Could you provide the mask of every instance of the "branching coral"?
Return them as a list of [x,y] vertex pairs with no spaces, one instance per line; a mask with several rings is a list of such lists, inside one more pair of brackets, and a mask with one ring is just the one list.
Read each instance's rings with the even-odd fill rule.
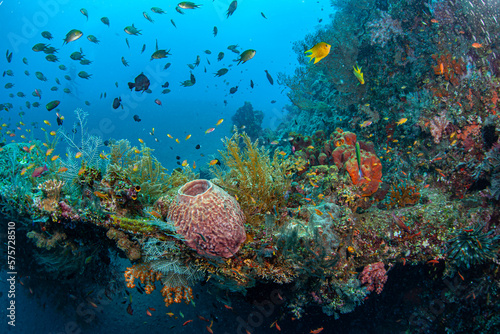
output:
[[[288,171],[291,166],[289,161],[284,159],[275,150],[272,160],[269,156],[269,151],[259,145],[258,139],[253,144],[250,138],[246,133],[239,134],[236,130],[233,136],[224,140],[226,151],[219,150],[228,172],[220,168],[214,167],[213,171],[217,178],[214,182],[236,197],[242,208],[249,223],[259,225],[263,214],[277,210],[286,204],[285,194],[290,187],[290,178]],[[244,146],[240,149],[240,137]]]
[[118,248],[125,252],[127,256],[131,261],[138,260],[141,256],[141,251],[139,245],[135,242],[130,241],[126,234],[111,227],[106,234],[108,238],[113,239],[111,240],[116,240]]
[[388,201],[390,202],[385,205],[391,209],[396,207],[400,208],[411,205],[415,205],[419,200],[421,195],[420,194],[419,189],[414,186],[407,186],[405,183],[395,184],[392,185],[388,195]]
[[48,250],[49,250],[57,246],[58,242],[65,240],[67,238],[66,234],[57,232],[52,235],[53,236],[48,237],[44,234],[35,232],[36,231],[31,231],[26,234],[28,238],[36,240],[36,246],[40,248],[44,248]]

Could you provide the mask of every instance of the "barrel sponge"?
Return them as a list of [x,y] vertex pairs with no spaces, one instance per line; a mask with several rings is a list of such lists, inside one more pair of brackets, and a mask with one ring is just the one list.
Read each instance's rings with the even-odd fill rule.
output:
[[246,239],[246,235],[244,226],[245,218],[238,202],[226,192],[216,185],[207,180],[199,179],[187,183],[179,189],[177,197],[170,205],[167,218],[175,224],[177,233],[183,236],[187,245],[199,253],[197,254],[228,258],[233,256],[239,249],[241,245]]

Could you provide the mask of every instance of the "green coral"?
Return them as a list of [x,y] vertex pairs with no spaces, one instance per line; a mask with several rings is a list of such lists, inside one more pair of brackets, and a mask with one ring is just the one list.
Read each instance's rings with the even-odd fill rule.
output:
[[[267,212],[276,212],[286,204],[286,193],[290,188],[290,172],[291,164],[289,160],[285,160],[276,150],[271,159],[269,150],[259,146],[258,139],[254,143],[246,133],[239,134],[236,130],[232,137],[223,140],[226,151],[218,150],[228,171],[216,166],[212,170],[216,177],[215,183],[237,198],[250,224],[258,226]],[[240,139],[243,144],[240,148]]]

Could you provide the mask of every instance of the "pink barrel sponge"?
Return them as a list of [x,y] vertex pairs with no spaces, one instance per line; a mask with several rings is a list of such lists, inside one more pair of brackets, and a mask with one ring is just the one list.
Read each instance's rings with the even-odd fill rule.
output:
[[205,255],[229,258],[235,254],[246,239],[244,224],[245,220],[244,215],[237,201],[226,192],[216,185],[207,180],[199,179],[188,183],[179,189],[177,197],[170,205],[167,218],[175,224],[177,233],[183,236],[186,244],[201,255]]

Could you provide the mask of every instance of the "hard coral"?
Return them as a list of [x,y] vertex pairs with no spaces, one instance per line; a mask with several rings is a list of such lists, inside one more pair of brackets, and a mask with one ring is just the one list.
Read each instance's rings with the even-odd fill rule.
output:
[[207,180],[200,179],[189,182],[179,189],[177,197],[172,203],[169,209],[168,219],[173,221],[177,229],[177,233],[183,236],[187,245],[202,255],[207,255],[231,258],[239,249],[241,245],[246,239],[244,224],[245,218],[237,201],[231,196],[219,187]]

